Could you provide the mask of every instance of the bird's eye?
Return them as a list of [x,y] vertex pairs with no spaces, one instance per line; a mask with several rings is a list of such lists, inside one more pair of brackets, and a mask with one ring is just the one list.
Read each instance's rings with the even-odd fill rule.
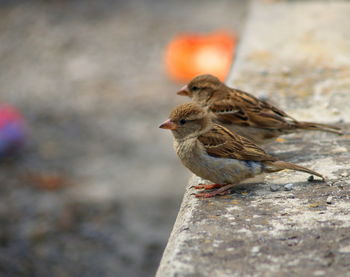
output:
[[186,121],[185,119],[181,119],[180,122],[181,125],[183,125],[187,122]]
[[195,91],[199,90],[199,87],[195,86],[193,86],[192,89],[192,91]]

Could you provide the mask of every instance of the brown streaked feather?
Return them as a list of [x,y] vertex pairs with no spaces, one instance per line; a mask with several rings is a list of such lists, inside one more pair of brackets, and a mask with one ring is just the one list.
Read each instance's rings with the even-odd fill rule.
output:
[[239,96],[239,98],[246,102],[246,107],[255,109],[254,108],[258,110],[272,110],[275,114],[280,116],[283,117],[287,117],[291,119],[292,119],[290,116],[280,109],[272,105],[265,101],[261,100],[257,98],[252,95],[245,92],[237,89],[229,88],[230,92],[234,95]]
[[219,125],[215,124],[212,129],[205,133],[199,136],[198,139],[203,145],[208,155],[215,157],[222,158],[230,158],[240,160],[263,161],[275,161],[276,159],[271,156],[258,146],[249,140],[237,134],[232,133],[225,128]]
[[[213,101],[209,108],[217,115],[218,120],[226,124],[232,124],[253,127],[278,130],[282,130],[285,132],[291,131],[296,129],[315,130],[319,130],[339,134],[343,134],[340,128],[332,125],[310,122],[302,122],[296,120],[280,109],[264,101],[258,99],[240,90],[228,88],[229,92],[224,100]],[[224,111],[232,111],[229,113]]]
[[[224,122],[222,123],[262,128],[281,129],[291,129],[295,128],[295,120],[284,112],[276,107],[275,107],[264,101],[258,99],[242,91],[228,88],[229,92],[225,98],[221,100],[217,99],[215,102],[215,95],[213,98],[210,105],[210,109],[217,115],[218,120]],[[229,113],[226,111],[233,111]]]

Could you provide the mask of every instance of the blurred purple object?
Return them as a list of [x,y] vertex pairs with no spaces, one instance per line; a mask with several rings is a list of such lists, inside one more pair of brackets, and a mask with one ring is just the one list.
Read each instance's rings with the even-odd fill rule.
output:
[[26,136],[24,120],[22,116],[19,111],[15,108],[7,104],[0,104],[0,158],[12,155],[18,153],[21,148],[24,144]]

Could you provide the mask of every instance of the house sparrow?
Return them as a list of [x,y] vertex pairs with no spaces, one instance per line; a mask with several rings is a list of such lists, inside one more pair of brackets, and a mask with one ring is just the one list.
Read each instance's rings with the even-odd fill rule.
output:
[[254,143],[248,139],[230,131],[222,126],[212,122],[211,113],[207,110],[195,103],[186,103],[175,108],[170,114],[170,118],[158,127],[171,130],[174,137],[174,148],[181,161],[188,169],[201,178],[206,179],[214,183],[211,185],[205,185],[201,184],[194,188],[201,189],[206,189],[219,188],[209,193],[197,193],[196,197],[209,197],[226,194],[230,188],[244,180],[266,172],[275,172],[287,169],[301,171],[324,178],[321,174],[301,166],[278,160],[268,154],[262,149]]
[[340,128],[330,125],[308,122],[304,122],[298,121],[290,116],[280,109],[245,92],[227,86],[214,76],[210,75],[199,75],[193,79],[190,83],[182,88],[177,94],[190,97],[195,102],[203,106],[207,106],[216,116],[216,122],[237,133],[252,140],[258,144],[263,144],[271,141],[281,135],[295,132],[301,129],[308,130],[319,130],[338,134],[342,134]]

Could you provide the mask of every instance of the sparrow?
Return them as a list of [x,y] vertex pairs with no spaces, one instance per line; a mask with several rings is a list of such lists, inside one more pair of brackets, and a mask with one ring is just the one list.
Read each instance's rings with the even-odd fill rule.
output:
[[190,97],[196,103],[209,108],[216,116],[216,122],[237,133],[251,140],[260,145],[270,142],[274,139],[281,135],[292,133],[301,130],[319,130],[338,134],[342,134],[340,128],[331,125],[298,121],[282,110],[265,101],[259,99],[250,94],[240,90],[228,87],[213,75],[199,75],[190,81],[190,83],[182,88],[177,94]]
[[279,160],[268,154],[260,147],[250,140],[231,131],[224,127],[213,122],[211,112],[192,102],[177,106],[170,114],[169,118],[158,127],[171,130],[174,138],[174,147],[177,154],[184,166],[198,176],[214,183],[208,185],[200,184],[193,188],[206,190],[217,188],[216,190],[209,192],[196,193],[196,197],[211,197],[228,193],[231,188],[244,180],[263,173],[277,172],[286,169],[305,172],[319,177],[325,180],[322,175],[305,167]]

